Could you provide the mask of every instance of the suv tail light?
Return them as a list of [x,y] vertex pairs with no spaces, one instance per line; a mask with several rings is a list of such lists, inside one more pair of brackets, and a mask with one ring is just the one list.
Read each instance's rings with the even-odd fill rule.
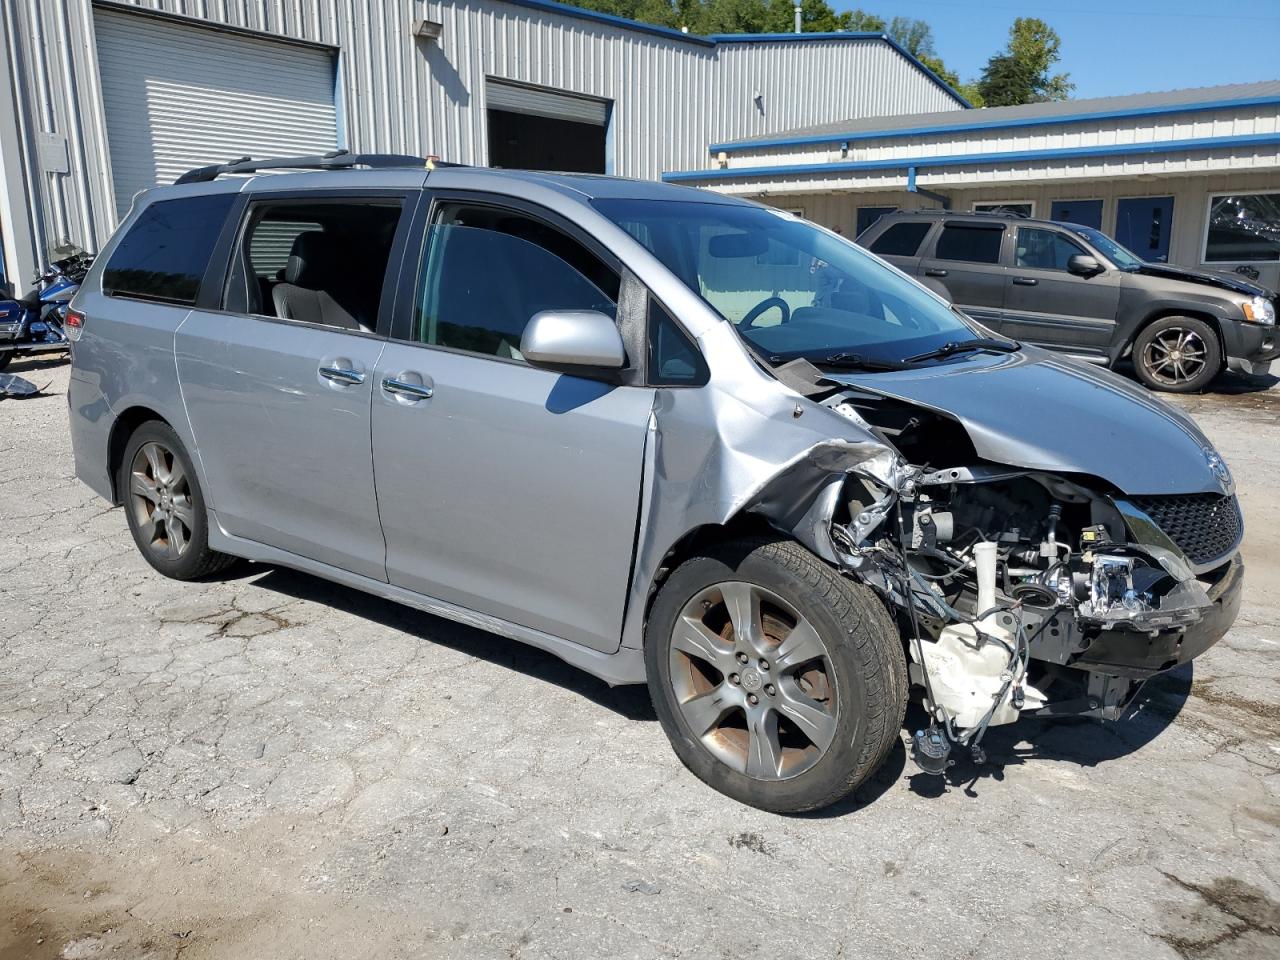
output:
[[71,341],[78,341],[83,333],[83,329],[86,318],[84,314],[76,310],[68,309],[65,315],[64,322],[64,331],[67,337]]

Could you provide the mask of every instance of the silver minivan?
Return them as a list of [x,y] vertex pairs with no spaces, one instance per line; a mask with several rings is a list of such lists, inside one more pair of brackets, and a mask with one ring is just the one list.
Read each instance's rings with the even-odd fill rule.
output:
[[67,322],[75,340],[69,400],[77,476],[123,511],[141,553],[159,573],[184,580],[212,576],[238,558],[295,568],[545,649],[611,684],[648,683],[656,712],[680,759],[706,783],[745,803],[785,813],[823,807],[864,783],[897,744],[910,694],[924,707],[910,750],[925,771],[942,773],[959,747],[981,762],[985,730],[1027,714],[1122,718],[1145,678],[1194,658],[1226,633],[1240,605],[1242,521],[1228,468],[1190,419],[1118,377],[995,335],[892,267],[837,235],[777,209],[686,188],[608,178],[431,166],[410,158],[342,155],[206,167],[140,197],[89,273]]

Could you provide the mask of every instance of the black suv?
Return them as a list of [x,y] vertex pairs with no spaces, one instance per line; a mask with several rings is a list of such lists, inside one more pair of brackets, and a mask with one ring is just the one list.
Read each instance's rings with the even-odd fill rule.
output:
[[1146,262],[1093,227],[1000,214],[918,211],[885,215],[858,237],[857,242],[917,279],[982,324],[1007,336],[1110,366],[1130,356],[1139,379],[1152,389],[1188,393],[1203,389],[1224,368],[1262,375],[1279,352],[1276,334],[1277,293],[1235,274],[1190,269]]

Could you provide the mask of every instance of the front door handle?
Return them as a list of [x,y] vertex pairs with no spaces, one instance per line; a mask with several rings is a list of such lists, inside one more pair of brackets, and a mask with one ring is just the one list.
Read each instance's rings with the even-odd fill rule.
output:
[[357,385],[363,383],[365,379],[365,373],[351,368],[339,366],[321,366],[319,370],[319,375],[324,378],[333,382],[344,385]]
[[947,269],[935,268],[930,268],[925,270],[925,275],[929,277],[946,277],[948,273]]
[[1025,277],[1014,277],[1012,282],[1017,285],[1030,286],[1034,286],[1038,285],[1038,279]]
[[433,395],[433,387],[426,384],[410,382],[390,377],[384,377],[381,383],[383,390],[391,394],[415,401],[430,399]]

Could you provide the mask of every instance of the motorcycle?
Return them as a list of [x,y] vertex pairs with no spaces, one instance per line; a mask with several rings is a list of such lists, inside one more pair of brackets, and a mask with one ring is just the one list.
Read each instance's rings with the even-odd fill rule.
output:
[[64,330],[66,311],[94,258],[73,244],[63,243],[49,252],[50,263],[34,277],[35,286],[22,298],[0,300],[0,371],[8,366],[15,356],[69,350],[69,343]]

